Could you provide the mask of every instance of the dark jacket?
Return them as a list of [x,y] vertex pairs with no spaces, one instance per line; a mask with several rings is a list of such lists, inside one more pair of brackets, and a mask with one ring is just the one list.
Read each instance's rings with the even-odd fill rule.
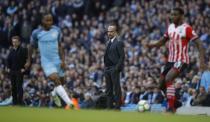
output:
[[110,47],[108,42],[105,53],[104,58],[105,67],[114,67],[117,69],[115,70],[121,71],[123,70],[124,64],[125,53],[124,52],[124,46],[123,42],[118,40],[115,38]]
[[23,68],[24,68],[25,63],[26,63],[28,53],[27,52],[27,48],[22,48],[24,47],[19,46],[16,50],[13,48],[10,49],[10,52],[7,58],[7,66],[10,70],[11,71],[19,71]]

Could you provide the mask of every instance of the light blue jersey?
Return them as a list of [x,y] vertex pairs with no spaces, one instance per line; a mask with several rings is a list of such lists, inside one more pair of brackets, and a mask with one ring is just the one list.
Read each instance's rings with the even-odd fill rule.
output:
[[[33,31],[31,37],[31,44],[35,47],[37,47],[37,45],[40,52],[41,60],[41,64],[44,71],[47,76],[48,76],[53,73],[59,73],[61,69],[60,66],[61,60],[59,54],[59,46],[58,44],[61,39],[61,31],[58,27],[54,26],[52,26],[50,30],[45,30],[41,27],[38,28]],[[63,74],[62,72],[61,74]]]
[[201,77],[201,82],[200,86],[204,86],[207,93],[209,86],[210,88],[210,71],[206,70],[208,71],[204,71]]

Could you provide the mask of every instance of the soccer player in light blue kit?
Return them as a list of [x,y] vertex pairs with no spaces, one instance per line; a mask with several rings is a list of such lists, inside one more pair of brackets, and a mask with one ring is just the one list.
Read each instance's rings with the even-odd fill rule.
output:
[[65,55],[63,50],[59,42],[61,41],[61,31],[58,27],[53,25],[53,18],[51,14],[47,13],[48,14],[43,14],[42,19],[42,25],[33,31],[31,37],[29,49],[29,54],[27,62],[27,66],[30,66],[32,52],[34,47],[38,46],[39,52],[40,50],[41,61],[41,65],[43,70],[45,74],[49,79],[49,80],[54,81],[55,85],[55,87],[53,91],[63,99],[66,104],[66,105],[65,109],[69,109],[73,104],[72,100],[69,97],[67,93],[63,87],[61,83],[63,82],[64,78],[65,59]]

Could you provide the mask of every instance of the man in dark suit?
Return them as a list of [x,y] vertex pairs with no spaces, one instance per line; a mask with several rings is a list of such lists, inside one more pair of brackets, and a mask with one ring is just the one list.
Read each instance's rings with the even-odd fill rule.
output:
[[12,93],[13,101],[13,105],[22,105],[23,103],[22,98],[23,100],[23,87],[22,89],[23,81],[23,76],[26,69],[25,70],[25,66],[27,58],[27,48],[25,48],[21,47],[20,37],[18,36],[13,36],[12,39],[12,49],[11,47],[10,52],[7,59],[7,69],[10,75],[11,82],[12,86]]
[[117,35],[117,26],[115,25],[109,25],[108,28],[107,32],[109,40],[107,44],[107,45],[104,57],[105,71],[104,73],[106,82],[106,89],[107,107],[109,109],[120,109],[121,101],[121,96],[120,77],[120,73],[123,69],[124,65],[124,60],[125,56],[124,49],[124,45],[122,41],[118,40]]

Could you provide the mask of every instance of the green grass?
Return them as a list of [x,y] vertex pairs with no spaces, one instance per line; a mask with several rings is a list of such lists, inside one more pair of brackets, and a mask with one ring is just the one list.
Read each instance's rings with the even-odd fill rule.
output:
[[127,112],[111,111],[105,110],[66,110],[62,109],[46,108],[41,108],[19,107],[9,106],[7,107],[0,107],[0,122],[208,122],[210,121],[210,117],[208,116],[192,116],[180,115],[161,113],[149,113]]

